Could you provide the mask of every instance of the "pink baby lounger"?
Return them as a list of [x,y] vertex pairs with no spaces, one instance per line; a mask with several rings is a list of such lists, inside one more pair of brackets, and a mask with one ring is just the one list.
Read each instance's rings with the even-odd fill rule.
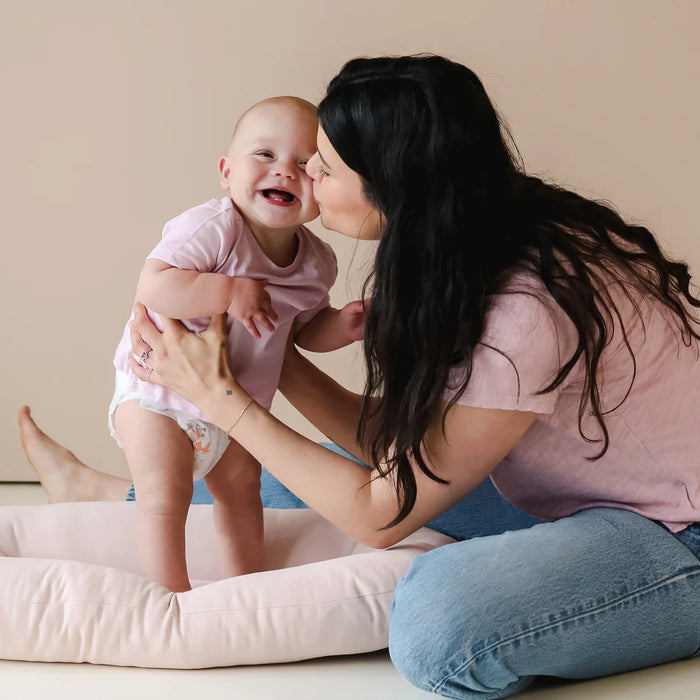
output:
[[324,656],[368,652],[388,646],[389,612],[396,584],[416,555],[453,540],[425,527],[389,549],[375,550],[351,540],[312,510],[265,510],[265,572],[220,580],[210,505],[191,506],[187,529],[187,547],[190,576],[195,587],[186,593],[172,593],[142,577],[136,549],[134,503],[100,503],[0,507],[0,659],[65,662],[168,668],[198,668],[284,662]]

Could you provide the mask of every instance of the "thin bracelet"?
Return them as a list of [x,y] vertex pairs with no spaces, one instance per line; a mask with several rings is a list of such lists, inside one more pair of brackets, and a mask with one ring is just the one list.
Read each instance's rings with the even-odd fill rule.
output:
[[249,401],[245,406],[240,412],[226,432],[230,434],[231,430],[234,428],[248,408],[249,408],[255,400],[251,397]]

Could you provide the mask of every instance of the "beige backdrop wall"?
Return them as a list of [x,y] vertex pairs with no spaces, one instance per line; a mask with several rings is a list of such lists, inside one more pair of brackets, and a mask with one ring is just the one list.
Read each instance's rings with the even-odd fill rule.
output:
[[[695,0],[356,0],[336,3],[329,0],[252,1],[224,0],[62,0],[6,4],[0,28],[3,253],[0,279],[3,322],[0,434],[4,451],[0,466],[0,478],[19,480],[34,478],[19,449],[15,419],[19,405],[29,403],[41,425],[72,447],[86,462],[123,473],[122,456],[107,434],[104,415],[112,390],[111,356],[128,314],[141,261],[157,240],[164,220],[219,193],[215,166],[237,114],[256,100],[274,94],[297,94],[317,102],[342,62],[357,55],[438,52],[470,65],[481,76],[510,125],[528,167],[586,193],[614,201],[625,215],[644,221],[658,233],[668,248],[700,271],[700,246],[697,223],[700,97],[700,3]],[[331,233],[322,235],[336,248],[343,265],[333,299],[337,304],[357,295],[368,251]],[[321,364],[350,386],[362,386],[362,363],[354,350],[323,357]],[[284,404],[276,403],[277,413],[310,436],[320,437]]]

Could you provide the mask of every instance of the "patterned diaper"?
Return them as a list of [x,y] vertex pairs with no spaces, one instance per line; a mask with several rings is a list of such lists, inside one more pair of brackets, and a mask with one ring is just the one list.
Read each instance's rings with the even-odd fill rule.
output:
[[223,454],[231,440],[230,436],[217,426],[202,420],[196,419],[182,411],[166,407],[143,396],[139,391],[137,382],[124,372],[116,369],[115,384],[115,392],[108,411],[108,425],[110,433],[120,447],[122,446],[114,425],[114,416],[117,406],[124,401],[139,399],[141,408],[164,415],[174,420],[192,442],[194,459],[193,468],[193,480],[201,479],[212,470]]

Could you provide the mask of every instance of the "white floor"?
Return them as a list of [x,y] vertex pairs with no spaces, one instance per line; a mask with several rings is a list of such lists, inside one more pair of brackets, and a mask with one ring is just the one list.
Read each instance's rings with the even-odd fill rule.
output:
[[[414,700],[436,697],[412,687],[394,669],[385,651],[366,655],[329,658],[283,665],[181,671],[64,664],[47,664],[7,661],[0,661],[1,698],[9,700],[95,700],[147,699],[152,700],[182,700],[200,697],[212,700]],[[700,658],[604,679],[582,682],[541,681],[519,697],[529,700],[629,700],[693,700],[700,697]],[[34,484],[0,484],[0,504],[31,504],[47,502],[40,487]]]

